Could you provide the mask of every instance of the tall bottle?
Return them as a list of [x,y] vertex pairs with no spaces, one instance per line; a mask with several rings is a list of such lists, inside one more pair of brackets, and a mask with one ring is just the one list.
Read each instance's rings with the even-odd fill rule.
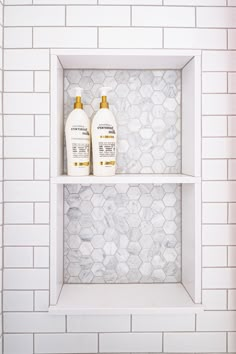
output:
[[90,121],[87,115],[83,109],[83,105],[81,101],[81,97],[83,89],[79,87],[75,87],[75,94],[76,100],[74,104],[74,109],[69,115],[66,122],[65,131],[66,140],[67,156],[67,174],[70,176],[84,176],[89,175],[90,171]]
[[102,87],[100,90],[101,99],[100,108],[98,112],[95,115],[92,122],[92,139],[93,161],[93,174],[96,176],[110,176],[115,175],[116,164],[117,136],[117,128],[115,119],[113,113],[109,109],[109,105],[107,101],[107,93],[112,89],[109,87]]

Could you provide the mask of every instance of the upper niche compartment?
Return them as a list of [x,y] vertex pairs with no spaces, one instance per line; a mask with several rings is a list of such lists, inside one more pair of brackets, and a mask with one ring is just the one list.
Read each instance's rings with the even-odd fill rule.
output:
[[[83,100],[84,108],[90,119],[99,108],[100,97],[99,96],[99,88],[102,86],[110,86],[113,90],[109,95],[108,100],[117,122],[118,132],[117,167],[117,173],[124,174],[145,174],[149,173],[160,174],[181,173],[181,70],[64,70],[64,119],[66,119],[73,108],[74,99],[73,94],[73,88],[78,85],[84,88]],[[65,162],[65,172],[66,170],[66,160]]]

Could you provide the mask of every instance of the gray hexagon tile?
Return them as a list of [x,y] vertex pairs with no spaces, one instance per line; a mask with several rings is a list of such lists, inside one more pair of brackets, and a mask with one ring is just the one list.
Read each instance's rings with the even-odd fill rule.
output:
[[[144,283],[181,282],[181,185],[175,184],[168,185],[140,184],[119,184],[115,185],[65,185],[64,191],[64,283]],[[143,77],[143,81],[151,78]],[[118,80],[123,80],[121,75]]]
[[[118,129],[117,168],[117,173],[181,173],[181,99],[181,72],[173,70],[97,70],[65,70],[64,77],[64,113],[66,119],[73,107],[74,99],[72,96],[73,88],[78,85],[84,88],[83,102],[86,113],[91,118],[98,109],[100,100],[98,88],[102,86],[110,86],[114,89],[109,95],[108,99],[110,104],[110,108],[113,112],[116,118]],[[65,155],[65,172],[66,170],[66,153]]]

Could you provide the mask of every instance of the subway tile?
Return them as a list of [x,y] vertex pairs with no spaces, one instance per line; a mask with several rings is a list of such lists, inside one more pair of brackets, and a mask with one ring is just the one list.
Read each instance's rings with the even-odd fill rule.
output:
[[229,203],[229,213],[228,217],[229,221],[228,219],[229,224],[234,223],[236,223],[236,214],[235,216],[236,208],[236,203]]
[[174,332],[181,331],[194,331],[195,327],[195,316],[192,314],[183,315],[171,314],[167,314],[163,315],[132,315],[132,332],[162,332],[166,331],[170,332],[170,331]]
[[236,136],[236,116],[228,116],[228,135],[231,136]]
[[27,137],[23,138],[11,137],[6,137],[4,140],[4,150],[5,158],[45,158],[49,157],[49,139],[44,137],[35,137],[31,138]]
[[217,181],[204,181],[202,184],[202,189],[203,201],[210,202],[235,202],[236,200],[236,182],[234,181],[225,181],[221,182]]
[[204,307],[205,310],[226,310],[227,306],[227,291],[225,290],[203,290],[202,293],[202,300]]
[[49,136],[50,132],[49,133],[50,125],[50,120],[48,115],[35,115],[35,135],[38,136]]
[[157,5],[162,5],[162,0],[98,0],[99,2],[99,4],[108,5]]
[[28,5],[33,3],[33,0],[4,0],[4,4],[7,5],[20,5],[18,4],[24,5]]
[[33,160],[31,159],[4,159],[4,179],[7,180],[32,180],[33,178]]
[[10,312],[17,311],[33,311],[33,304],[34,300],[33,298],[34,296],[33,291],[4,291],[3,294],[3,310],[7,312],[10,311]]
[[230,246],[232,247],[228,247],[228,266],[231,267],[235,267],[236,265],[236,247],[234,246]]
[[193,7],[165,7],[139,6],[137,7],[133,7],[132,12],[132,25],[137,26],[172,27],[195,27],[195,11]]
[[6,6],[4,13],[4,22],[5,26],[65,26],[65,7],[63,6]]
[[218,72],[220,73],[214,72],[215,73],[209,72],[203,72],[202,75],[202,92],[205,93],[226,93],[227,91],[227,73],[225,72]]
[[48,180],[49,178],[49,159],[35,159],[35,179],[38,180]]
[[4,334],[4,353],[7,354],[33,354],[33,334]]
[[236,71],[236,52],[234,51],[211,51],[207,50],[202,52],[202,70],[205,71]]
[[[3,96],[4,108],[5,114],[45,114],[49,113],[49,94],[45,93],[5,93]],[[14,102],[14,104],[11,103]]]
[[19,181],[6,181],[4,184],[4,197],[6,202],[28,201],[26,202],[33,201],[38,202],[43,201],[45,202],[49,200],[49,183],[45,181],[25,181],[27,182]]
[[34,267],[37,268],[48,268],[49,266],[49,248],[47,247],[35,247],[34,250]]
[[228,289],[236,288],[236,268],[204,268],[202,272],[203,278],[203,288],[206,289],[223,289],[230,288]]
[[5,49],[4,52],[4,66],[5,70],[48,70],[49,68],[49,50],[45,49]]
[[236,113],[236,94],[203,94],[202,97],[202,110],[204,115],[232,115]]
[[49,92],[49,83],[50,79],[49,75],[49,71],[36,71],[35,74],[35,91],[38,92]]
[[202,222],[206,224],[216,224],[227,223],[227,203],[203,203],[202,206]]
[[236,158],[236,138],[203,138],[202,141],[202,157],[205,158],[232,158]]
[[113,333],[107,334],[101,333],[99,336],[99,346],[100,352],[104,353],[119,352],[150,352],[148,353],[155,352],[162,352],[162,337],[161,333]]
[[228,290],[228,309],[231,310],[236,310],[236,290]]
[[200,7],[196,9],[197,13],[197,25],[198,27],[217,28],[226,28],[235,27],[236,17],[236,9],[229,8],[225,7],[226,8],[218,7],[208,7],[210,8],[204,7]]
[[49,226],[47,225],[5,225],[4,228],[4,242],[5,246],[45,246],[49,245]]
[[4,74],[4,91],[7,92],[32,92],[33,90],[33,72],[29,71],[5,71]]
[[68,332],[130,332],[130,316],[128,315],[109,316],[103,315],[99,316],[89,315],[84,316],[67,316],[67,328]]
[[48,311],[49,303],[49,292],[47,291],[35,291],[35,296],[34,300],[35,306],[35,311]]
[[57,4],[62,5],[67,4],[84,5],[93,5],[97,4],[97,0],[34,0],[34,4],[48,4],[53,5]]
[[198,352],[198,353],[202,352],[206,353],[211,352],[226,352],[226,333],[217,333],[211,332],[213,333],[164,333],[164,351],[171,353],[183,353]]
[[97,334],[71,334],[68,333],[64,334],[35,334],[35,353],[40,354],[51,354],[55,353],[59,354],[68,353],[72,354],[85,353],[98,353],[98,343]]
[[236,245],[236,225],[203,225],[202,228],[203,232],[202,235],[202,239],[203,245],[232,245]]
[[229,74],[228,72],[228,92],[231,93],[236,93],[236,73],[234,73],[230,72]]
[[202,160],[202,176],[203,180],[226,180],[227,178],[227,160],[217,160],[211,159],[213,160],[208,159],[210,160]]
[[236,160],[228,160],[228,170],[229,174],[228,178],[231,180],[235,180],[236,178]]
[[31,247],[5,247],[4,250],[4,267],[7,268],[28,268],[33,267],[33,248]]
[[204,311],[204,312],[197,314],[197,331],[236,331],[236,313],[233,311]]
[[[228,351],[229,353],[233,353],[236,352],[236,333],[234,332],[229,332],[228,335]],[[236,7],[236,3],[235,1],[235,5]]]
[[35,203],[35,223],[38,224],[49,224],[49,203]]
[[5,115],[4,118],[4,135],[7,136],[33,136],[34,134],[34,119],[33,115]]
[[130,8],[126,6],[125,7],[119,6],[84,6],[80,7],[76,6],[68,6],[67,9],[66,22],[67,26],[126,26],[130,26]]
[[22,224],[33,223],[33,204],[31,203],[5,203],[4,206],[4,223],[7,224]]
[[236,42],[235,38],[236,34],[236,30],[234,29],[229,29],[228,32],[228,48],[231,49],[236,49]]
[[236,6],[236,0],[228,0],[228,6]]
[[4,48],[22,48],[20,49],[27,48],[32,48],[32,28],[21,28],[19,27],[15,28],[7,27],[9,28],[4,28]]
[[47,313],[26,313],[22,312],[20,313],[5,313],[4,318],[4,331],[10,333],[22,333],[26,332],[30,333],[35,332],[65,332],[65,317],[61,315],[51,315]]
[[158,28],[99,28],[99,47],[102,48],[162,48],[162,30]]
[[3,286],[4,290],[33,290],[37,289],[38,290],[42,289],[43,290],[47,290],[49,287],[49,271],[46,269],[5,269],[4,272],[4,281]]
[[227,117],[225,116],[203,116],[202,119],[202,135],[206,137],[212,137],[216,136],[217,137],[223,136],[227,136]]
[[227,45],[227,41],[226,30],[220,29],[195,29],[187,28],[189,29],[179,28],[164,28],[164,48],[191,49],[226,49]]
[[225,6],[226,4],[226,0],[164,0],[164,5],[173,5],[178,6],[176,5],[187,6]]
[[204,246],[202,249],[202,263],[203,267],[222,267],[227,266],[227,248],[222,246]]
[[52,48],[76,48],[80,47],[85,48],[97,48],[97,29],[93,28],[63,27],[56,27],[52,28],[42,27],[35,27],[34,30],[33,40],[34,48],[43,48],[47,47]]

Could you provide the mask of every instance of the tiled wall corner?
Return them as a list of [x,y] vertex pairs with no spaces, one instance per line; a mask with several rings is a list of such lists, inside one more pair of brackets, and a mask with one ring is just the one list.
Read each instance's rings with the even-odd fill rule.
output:
[[[5,0],[5,27],[3,32],[2,0],[0,3],[0,36],[4,38],[4,169],[2,169],[2,147],[0,150],[0,190],[3,184],[2,170],[4,170],[4,194],[5,198],[4,217],[4,274],[3,278],[4,354],[39,354],[115,352],[176,352],[223,353],[236,351],[236,328],[235,321],[236,299],[236,270],[235,266],[236,228],[235,224],[236,136],[236,98],[235,77],[236,73],[235,30],[236,0],[36,0]],[[49,201],[50,85],[49,78],[50,48],[73,48],[133,48],[200,49],[202,53],[202,137],[203,211],[203,249],[203,301],[207,311],[197,316],[192,315],[140,316],[89,317],[53,316],[47,313],[49,297],[49,226],[48,211]],[[0,45],[0,90],[2,95],[2,45]],[[0,199],[0,255],[1,251],[2,203]],[[1,117],[3,112],[0,107],[0,148],[2,143]],[[0,298],[2,293],[0,280]]]

